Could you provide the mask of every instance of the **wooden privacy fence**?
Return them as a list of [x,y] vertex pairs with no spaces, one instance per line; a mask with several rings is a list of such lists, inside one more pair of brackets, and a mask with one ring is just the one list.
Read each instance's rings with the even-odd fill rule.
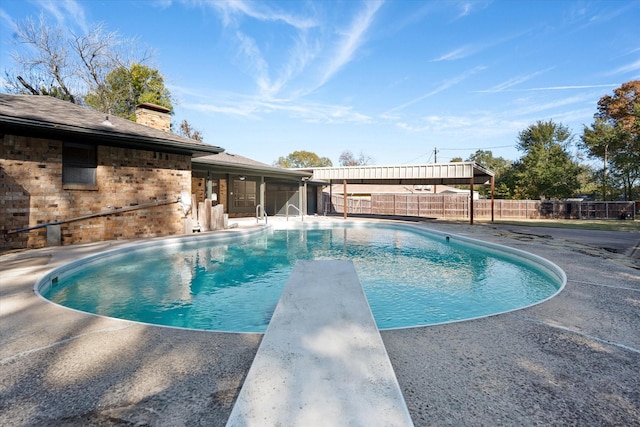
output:
[[[436,218],[465,219],[469,218],[470,200],[468,195],[446,194],[374,194],[370,196],[347,197],[347,214],[357,214],[395,216],[406,216]],[[640,202],[592,202],[564,200],[513,200],[495,199],[494,204],[494,219],[635,219]],[[324,213],[343,213],[344,199],[342,195],[333,195],[331,201],[327,193],[323,194]],[[491,199],[474,200],[474,217],[478,219],[491,219]]]

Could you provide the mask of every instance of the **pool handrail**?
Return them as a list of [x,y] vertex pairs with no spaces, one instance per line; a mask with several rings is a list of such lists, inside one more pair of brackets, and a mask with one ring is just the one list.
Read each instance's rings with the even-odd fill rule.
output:
[[[264,218],[265,220],[265,224],[269,223],[268,222],[268,216],[262,204],[258,204],[256,207],[256,220],[258,224],[260,220],[260,219]],[[262,209],[262,216],[259,215],[260,209]]]
[[288,222],[289,212],[289,208],[292,207],[298,212],[301,218],[301,221],[304,221],[304,216],[301,211],[298,207],[292,204],[287,203],[286,206],[286,219]]

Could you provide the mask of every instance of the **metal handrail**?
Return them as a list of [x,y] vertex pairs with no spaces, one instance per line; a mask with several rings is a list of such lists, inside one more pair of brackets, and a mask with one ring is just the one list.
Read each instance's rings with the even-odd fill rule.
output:
[[256,207],[256,218],[257,224],[261,218],[259,214],[260,209],[262,209],[262,216],[265,220],[265,224],[269,223],[268,222],[268,216],[262,204],[258,204]]
[[123,208],[118,208],[107,211],[95,213],[73,218],[51,222],[28,227],[21,228],[4,232],[5,235],[13,234],[51,226],[58,225],[92,218],[112,215],[135,210],[158,206],[175,203],[179,201],[175,199],[166,199],[168,200],[163,200],[135,205]]
[[286,206],[286,218],[288,222],[289,214],[289,208],[292,207],[298,212],[301,217],[301,220],[304,221],[304,216],[301,211],[298,207],[292,204],[287,203]]

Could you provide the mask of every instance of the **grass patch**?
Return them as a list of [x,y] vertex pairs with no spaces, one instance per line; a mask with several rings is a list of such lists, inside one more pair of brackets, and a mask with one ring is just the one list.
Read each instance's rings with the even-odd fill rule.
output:
[[[640,232],[640,221],[636,220],[576,220],[552,219],[550,220],[497,220],[493,222],[496,224],[545,227],[581,229],[595,230],[616,231],[621,231]],[[490,221],[484,220],[478,220],[477,223],[491,223]]]

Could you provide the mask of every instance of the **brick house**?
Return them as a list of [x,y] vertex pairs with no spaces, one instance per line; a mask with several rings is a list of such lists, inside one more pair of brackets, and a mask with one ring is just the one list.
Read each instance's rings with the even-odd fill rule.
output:
[[288,205],[296,206],[288,212],[293,216],[301,210],[306,213],[315,213],[321,196],[318,186],[308,182],[312,172],[278,168],[238,155],[227,153],[221,148],[171,134],[169,109],[152,104],[141,104],[136,111],[136,123],[46,96],[0,94],[0,234],[0,250],[19,248],[35,248],[55,244],[76,244],[97,241],[183,234],[185,214],[178,202],[180,193],[195,194],[198,203],[209,197],[222,206],[230,217],[254,216],[258,205],[262,205],[269,215],[284,214]]
[[[142,106],[162,130],[156,129],[56,99],[44,96],[0,94],[0,229],[0,249],[43,247],[48,244],[74,244],[106,240],[183,234],[183,209],[177,202],[182,191],[191,192],[192,158],[219,153],[224,149],[171,134],[169,130],[170,116],[168,110],[147,104]],[[137,120],[145,121],[144,112]],[[46,224],[54,225],[37,228]]]

